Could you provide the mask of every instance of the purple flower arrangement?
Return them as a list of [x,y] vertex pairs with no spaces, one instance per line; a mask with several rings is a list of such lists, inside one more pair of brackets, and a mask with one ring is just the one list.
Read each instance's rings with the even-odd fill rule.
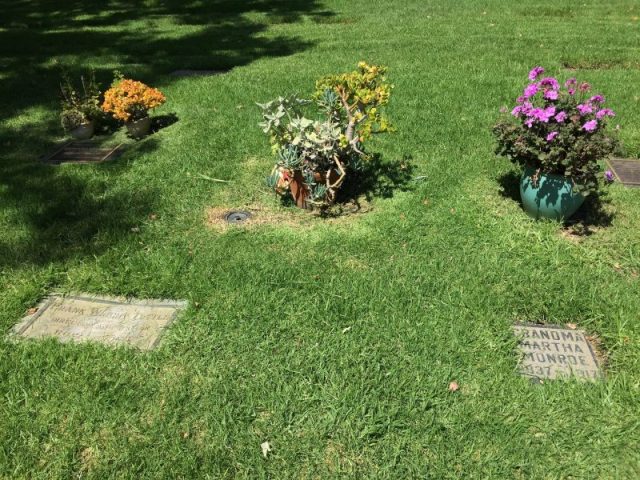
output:
[[[600,94],[591,94],[591,85],[571,77],[563,83],[551,76],[544,76],[544,68],[537,66],[528,73],[529,82],[517,99],[515,105],[493,129],[498,141],[498,153],[523,166],[535,167],[540,173],[564,175],[572,180],[578,189],[586,193],[596,191],[598,187],[599,162],[612,154],[618,143],[607,131],[608,120],[615,116],[614,110],[605,107],[605,97]],[[612,180],[608,177],[604,177],[607,182]]]

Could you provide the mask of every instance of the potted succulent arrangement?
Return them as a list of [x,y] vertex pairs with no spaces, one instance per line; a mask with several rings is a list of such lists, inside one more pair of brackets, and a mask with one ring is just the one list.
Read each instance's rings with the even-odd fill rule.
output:
[[93,72],[86,78],[83,76],[80,77],[81,88],[79,89],[72,83],[68,75],[63,75],[63,80],[60,87],[62,96],[62,111],[60,115],[61,123],[65,131],[70,134],[73,138],[80,140],[85,140],[92,137],[96,127],[96,123],[102,114],[99,101],[100,93],[99,88],[95,81],[95,76]]
[[[385,79],[386,68],[359,62],[357,70],[350,73],[328,76],[316,81],[316,90],[311,99],[303,99],[296,96],[282,97],[261,105],[263,120],[260,124],[264,132],[269,135],[272,148],[278,160],[267,180],[268,185],[281,195],[291,195],[299,208],[326,208],[335,202],[337,193],[352,170],[369,158],[363,144],[375,134],[390,131],[391,127],[381,108],[388,103],[392,87]],[[305,110],[312,110],[313,119],[304,115]]]
[[102,107],[103,111],[112,114],[116,119],[124,122],[131,136],[135,138],[141,138],[149,134],[151,124],[151,119],[148,112],[166,102],[166,98],[159,90],[148,86],[141,82],[125,78],[117,73],[111,88],[105,92]]
[[[555,77],[543,77],[544,69],[536,66],[529,74],[529,83],[511,111],[494,126],[493,130],[498,142],[496,153],[507,157],[524,168],[519,188],[525,211],[533,218],[568,219],[579,209],[588,194],[597,194],[599,183],[600,161],[611,155],[617,146],[617,141],[608,131],[608,120],[616,114],[604,106],[605,98],[599,94],[592,94],[590,85],[570,77],[562,86]],[[605,181],[611,181],[613,177],[610,172],[605,172]]]

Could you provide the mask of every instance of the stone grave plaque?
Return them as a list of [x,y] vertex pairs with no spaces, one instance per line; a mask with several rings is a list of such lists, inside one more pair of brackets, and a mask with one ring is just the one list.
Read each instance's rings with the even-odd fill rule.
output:
[[519,346],[522,356],[519,365],[520,373],[524,376],[540,379],[552,379],[573,377],[584,380],[594,380],[602,377],[597,358],[592,347],[583,331],[567,329],[559,326],[518,324],[514,326],[515,333],[521,340]]
[[618,181],[627,186],[634,187],[640,187],[640,161],[636,160],[615,158],[617,159],[612,159],[608,162]]
[[53,295],[43,301],[35,313],[24,318],[13,330],[14,335],[29,338],[37,338],[54,337],[63,342],[74,341],[93,341],[113,345],[129,345],[144,350],[151,350],[157,345],[164,330],[186,306],[186,302],[150,300],[130,300],[115,298],[75,295],[65,296]]

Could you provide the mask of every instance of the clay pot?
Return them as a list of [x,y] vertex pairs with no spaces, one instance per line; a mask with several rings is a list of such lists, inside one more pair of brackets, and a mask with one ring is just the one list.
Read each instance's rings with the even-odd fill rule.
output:
[[300,171],[296,171],[293,177],[290,181],[289,189],[292,195],[297,206],[302,209],[306,209],[310,207],[309,206],[306,201],[309,195],[309,191],[304,182],[304,179]]
[[[291,179],[289,187],[292,195],[298,207],[304,209],[309,209],[313,206],[306,201],[309,195],[309,190],[304,182],[304,179],[300,171],[296,171],[292,179]],[[314,180],[319,183],[326,184],[326,174],[318,172],[314,172]],[[336,171],[332,169],[329,178],[331,183],[335,183],[339,179],[339,175]]]

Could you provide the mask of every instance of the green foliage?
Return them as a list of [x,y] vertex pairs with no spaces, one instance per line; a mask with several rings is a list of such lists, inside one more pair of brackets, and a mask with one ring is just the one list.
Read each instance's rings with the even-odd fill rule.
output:
[[84,123],[101,118],[102,114],[100,107],[100,92],[99,87],[95,80],[95,74],[92,70],[87,77],[81,75],[79,88],[72,82],[69,76],[65,72],[60,86],[62,98],[61,124],[66,131],[72,130]]
[[[367,159],[363,143],[374,134],[390,131],[390,124],[380,109],[388,103],[391,89],[385,78],[386,67],[370,66],[362,61],[355,72],[325,77],[317,82],[313,100],[302,99],[294,95],[282,97],[258,106],[262,109],[263,120],[260,124],[264,132],[269,135],[272,147],[279,159],[277,166],[290,172],[289,177],[293,178],[296,171],[301,173],[313,204],[323,206],[334,202],[336,191],[343,182],[351,167]],[[288,191],[280,187],[285,183],[272,175],[267,183],[278,191]],[[305,107],[309,105],[315,106],[314,112],[318,119],[312,119],[304,116]],[[283,171],[276,169],[276,176]]]
[[321,105],[344,122],[348,122],[348,116],[353,115],[360,143],[366,141],[372,134],[391,131],[391,126],[387,118],[380,109],[388,104],[393,86],[386,82],[386,76],[387,68],[383,66],[369,65],[364,62],[359,62],[357,71],[337,75],[327,76],[319,80],[316,84],[316,91],[314,97]]

